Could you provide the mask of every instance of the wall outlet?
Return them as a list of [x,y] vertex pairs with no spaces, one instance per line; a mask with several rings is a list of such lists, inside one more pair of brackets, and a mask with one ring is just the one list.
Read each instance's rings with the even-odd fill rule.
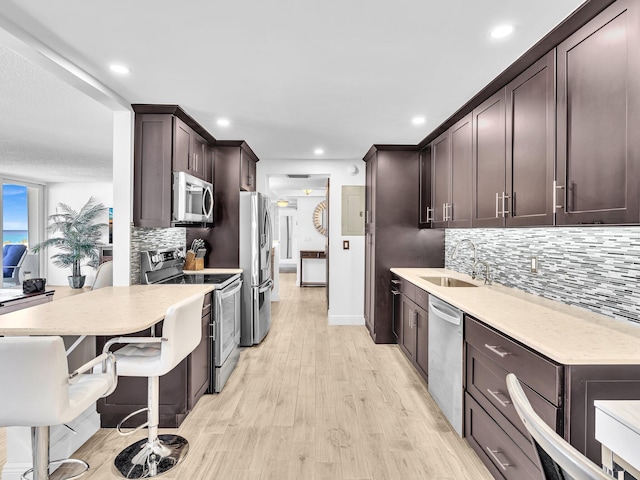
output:
[[531,262],[530,269],[531,273],[538,273],[539,266],[538,262],[538,258],[536,255],[532,255],[531,258]]
[[343,240],[343,248],[344,250],[348,250],[350,248],[350,244],[349,240]]

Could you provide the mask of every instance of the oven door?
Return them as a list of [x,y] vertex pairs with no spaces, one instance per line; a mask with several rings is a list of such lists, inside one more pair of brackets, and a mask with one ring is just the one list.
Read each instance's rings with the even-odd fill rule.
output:
[[214,363],[216,367],[222,366],[225,361],[233,350],[239,345],[239,335],[236,333],[239,328],[239,323],[241,304],[241,298],[240,293],[242,286],[242,280],[238,280],[225,288],[221,290],[216,290],[215,294],[216,298],[215,325],[216,332],[214,346]]

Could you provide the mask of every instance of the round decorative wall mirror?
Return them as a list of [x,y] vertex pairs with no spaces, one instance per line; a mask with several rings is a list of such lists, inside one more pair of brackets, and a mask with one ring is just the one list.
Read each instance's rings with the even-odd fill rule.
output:
[[316,207],[313,214],[313,220],[314,226],[319,233],[327,237],[327,227],[328,229],[327,220],[327,203],[325,199],[319,203]]

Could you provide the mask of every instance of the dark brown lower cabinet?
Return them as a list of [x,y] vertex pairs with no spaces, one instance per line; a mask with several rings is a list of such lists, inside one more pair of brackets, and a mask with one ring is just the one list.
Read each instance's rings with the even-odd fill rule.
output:
[[398,340],[401,350],[410,361],[422,377],[427,381],[428,379],[428,293],[404,280],[401,280],[402,283],[400,287],[401,294],[399,315],[400,321],[400,334]]
[[520,438],[520,443],[528,441],[520,432],[508,423],[498,424],[491,415],[480,406],[467,392],[465,398],[465,435],[469,444],[479,456],[496,479],[519,480],[538,480],[542,478],[537,466],[519,447],[514,438]]
[[[166,375],[160,377],[159,410],[159,423],[161,428],[178,428],[182,422],[208,388],[209,384],[209,372],[211,357],[209,326],[211,320],[212,294],[208,292],[205,296],[202,315],[203,336],[201,342],[191,354]],[[147,377],[128,377],[120,376],[118,380],[118,385],[113,394],[98,401],[97,410],[100,415],[102,428],[115,428],[123,418],[135,411],[147,407]],[[141,424],[146,421],[146,414],[142,413],[123,425],[130,428]],[[100,353],[105,343],[113,337],[98,336],[96,340],[96,349]],[[150,337],[150,329],[129,335],[135,337]],[[162,321],[154,326],[156,336],[161,337]]]
[[511,404],[505,381],[507,373],[514,373],[523,385],[526,395],[539,416],[561,436],[598,465],[602,464],[600,445],[595,439],[595,400],[640,399],[640,365],[563,365],[553,361],[533,350],[469,316],[465,316],[465,437],[496,479],[518,479],[539,478],[536,455],[525,428]]

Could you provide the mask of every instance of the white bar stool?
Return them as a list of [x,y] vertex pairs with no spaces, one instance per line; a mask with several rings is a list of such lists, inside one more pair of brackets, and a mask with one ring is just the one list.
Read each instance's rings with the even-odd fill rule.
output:
[[[50,426],[68,423],[96,402],[98,398],[109,395],[115,389],[117,381],[114,356],[108,353],[98,356],[69,375],[66,354],[62,338],[55,336],[37,337],[0,337],[0,383],[3,387],[0,397],[0,426],[31,426],[33,468],[24,473],[21,478],[27,480],[32,473],[34,480],[43,480],[47,479],[68,480],[79,477],[87,471],[89,466],[86,462],[73,459],[49,461],[49,436]],[[75,463],[75,468],[57,470],[49,475],[49,466]],[[102,373],[87,373],[95,366],[102,363]]]
[[[158,435],[159,415],[159,377],[169,372],[199,345],[202,335],[201,323],[204,294],[196,294],[168,308],[165,314],[161,337],[124,337],[114,338],[105,344],[103,352],[109,352],[110,347],[116,344],[127,344],[115,352],[118,368],[118,376],[148,377],[148,407],[132,413],[120,422],[117,428],[120,434],[129,435],[145,427],[148,427],[148,437],[130,445],[117,455],[114,464],[117,471],[125,478],[147,478],[161,475],[179,464],[188,452],[188,441],[179,435]],[[129,431],[123,431],[121,427],[126,420],[146,410],[147,422]]]

